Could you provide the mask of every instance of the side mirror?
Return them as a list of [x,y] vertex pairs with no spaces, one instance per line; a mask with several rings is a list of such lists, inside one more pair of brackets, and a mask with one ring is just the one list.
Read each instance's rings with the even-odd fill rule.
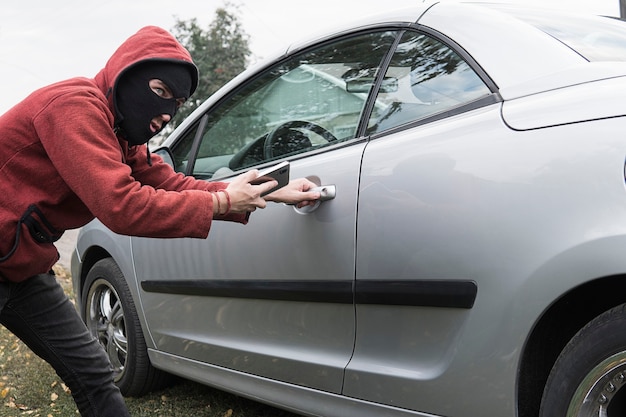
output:
[[157,149],[152,153],[156,154],[162,158],[164,162],[171,166],[173,168],[175,168],[174,159],[170,149],[167,147],[162,147]]

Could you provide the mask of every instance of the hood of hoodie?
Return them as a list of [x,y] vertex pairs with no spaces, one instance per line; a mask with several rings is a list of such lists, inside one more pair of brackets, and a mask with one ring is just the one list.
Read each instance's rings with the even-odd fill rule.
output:
[[192,78],[192,83],[190,95],[196,90],[198,83],[198,70],[192,60],[190,53],[168,31],[155,26],[148,26],[141,29],[129,38],[115,51],[101,71],[96,75],[95,80],[102,92],[107,96],[110,111],[115,115],[116,111],[114,104],[114,90],[121,75],[130,68],[142,62],[151,60],[181,63],[187,66]]

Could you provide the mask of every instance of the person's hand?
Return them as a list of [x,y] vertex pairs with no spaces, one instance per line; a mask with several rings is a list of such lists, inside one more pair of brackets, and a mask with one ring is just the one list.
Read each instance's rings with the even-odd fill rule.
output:
[[264,197],[266,201],[279,202],[296,205],[299,208],[309,205],[314,205],[320,197],[320,193],[316,191],[308,191],[318,186],[316,184],[305,178],[299,178],[291,181],[285,186],[269,194]]
[[[229,184],[226,189],[230,199],[230,212],[237,213],[252,212],[258,208],[262,209],[266,207],[266,203],[265,199],[261,197],[261,194],[266,192],[277,186],[277,181],[273,180],[257,185],[256,186],[249,183],[259,175],[259,170],[251,170],[234,178]],[[224,193],[217,193],[218,195]]]

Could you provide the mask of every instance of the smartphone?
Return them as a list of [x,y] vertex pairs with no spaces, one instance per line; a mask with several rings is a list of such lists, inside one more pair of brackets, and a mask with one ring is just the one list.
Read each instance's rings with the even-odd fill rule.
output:
[[283,187],[289,183],[290,167],[289,161],[284,161],[266,169],[260,170],[259,176],[249,182],[253,185],[258,185],[268,181],[274,180],[278,181],[278,185],[272,189],[262,194],[261,196],[264,196]]

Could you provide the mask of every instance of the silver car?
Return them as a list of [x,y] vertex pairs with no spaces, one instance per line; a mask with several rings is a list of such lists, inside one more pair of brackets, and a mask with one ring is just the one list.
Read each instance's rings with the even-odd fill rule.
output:
[[317,38],[289,46],[284,52],[242,73],[206,101],[156,150],[178,171],[204,180],[227,180],[244,171],[290,161],[292,177],[308,177],[323,189],[324,201],[303,209],[275,203],[253,213],[248,225],[215,221],[208,239],[152,239],[115,235],[96,220],[81,230],[72,264],[72,274],[81,314],[110,355],[121,391],[128,395],[143,395],[171,373],[309,416],[398,416],[495,417],[623,416],[626,412],[626,89],[626,23],[617,19],[581,16],[501,5],[434,2],[360,21]]

